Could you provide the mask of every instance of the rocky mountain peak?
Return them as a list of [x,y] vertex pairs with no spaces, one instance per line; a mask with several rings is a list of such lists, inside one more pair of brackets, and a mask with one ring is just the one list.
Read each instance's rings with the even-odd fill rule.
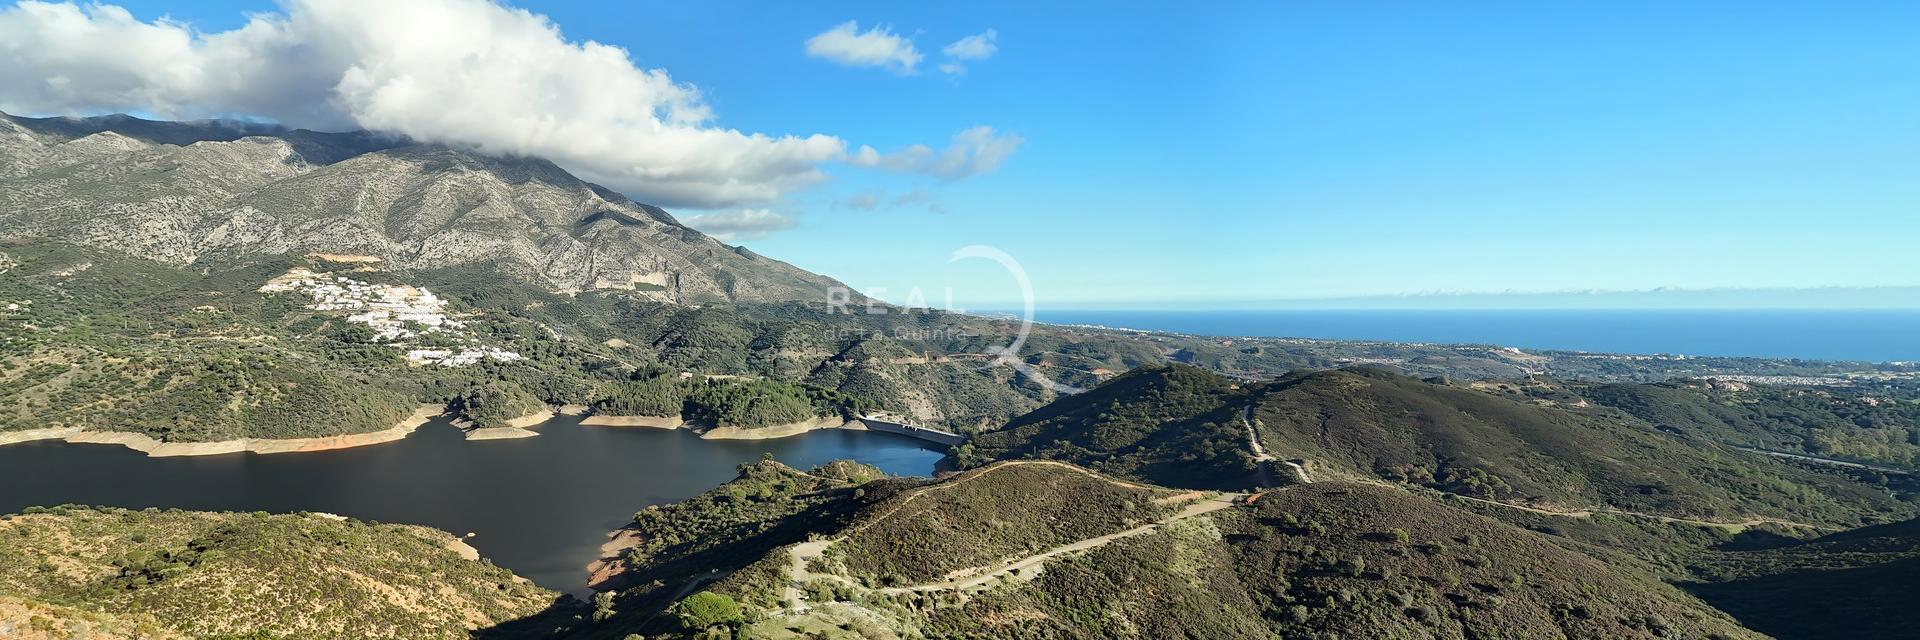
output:
[[556,290],[628,289],[673,302],[818,300],[835,281],[726,245],[678,222],[668,212],[579,179],[546,159],[495,155],[368,132],[327,133],[232,121],[162,122],[121,115],[86,118],[23,118],[0,113],[0,238],[47,238],[124,252],[138,257],[183,265],[215,257],[225,260],[314,252],[378,256],[399,270],[486,265]]

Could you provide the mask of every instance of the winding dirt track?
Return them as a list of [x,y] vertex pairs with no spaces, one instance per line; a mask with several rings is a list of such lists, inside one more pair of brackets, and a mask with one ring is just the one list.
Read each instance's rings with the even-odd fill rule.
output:
[[1176,514],[1158,522],[1115,533],[1082,540],[1011,561],[989,568],[972,568],[953,572],[966,577],[951,578],[945,581],[905,587],[879,588],[881,593],[894,594],[913,592],[929,592],[970,589],[1039,564],[1054,557],[1100,547],[1118,540],[1150,533],[1169,523],[1213,512],[1233,506],[1243,496],[1234,494],[1198,501]]
[[1269,487],[1279,485],[1272,476],[1269,463],[1278,463],[1284,465],[1294,472],[1302,484],[1311,484],[1313,481],[1307,469],[1299,463],[1289,460],[1281,460],[1267,453],[1260,441],[1258,432],[1253,423],[1252,414],[1255,407],[1250,404],[1243,408],[1240,418],[1247,432],[1249,446],[1255,461],[1259,464],[1261,481],[1264,485]]
[[[1182,494],[1163,499],[1199,498],[1177,513],[1152,523],[1110,534],[1081,540],[1023,557],[992,565],[960,569],[950,573],[947,579],[934,583],[876,589],[871,591],[889,594],[922,593],[971,589],[1041,564],[1052,558],[1100,547],[1118,540],[1150,533],[1169,523],[1202,515],[1230,507],[1245,498],[1245,494],[1229,494],[1210,497]],[[845,576],[812,572],[808,567],[810,561],[823,556],[828,548],[867,526],[891,516],[923,495],[948,489],[1008,467],[1019,465],[1048,465],[1068,469],[1123,487],[1154,491],[1159,489],[1135,483],[1109,478],[1072,465],[1051,461],[1009,461],[992,465],[973,473],[909,495],[887,511],[869,520],[867,525],[850,528],[839,537],[802,543],[789,548],[789,580],[783,592],[794,613],[811,608],[801,587],[814,580],[826,580],[857,588],[864,588]]]
[[1843,527],[1826,526],[1769,518],[1753,518],[1735,522],[1700,520],[1607,508],[1595,508],[1571,510],[1554,510],[1502,502],[1457,494],[1445,494],[1478,503],[1558,517],[1589,518],[1597,514],[1614,515],[1652,519],[1666,522],[1727,529],[1736,533],[1752,526],[1768,524],[1827,531],[1842,531]]

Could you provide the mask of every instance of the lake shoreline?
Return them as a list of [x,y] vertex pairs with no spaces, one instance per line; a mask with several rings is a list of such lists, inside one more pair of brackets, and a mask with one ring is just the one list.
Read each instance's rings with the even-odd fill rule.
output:
[[536,428],[541,436],[501,442],[470,442],[442,415],[405,438],[380,446],[317,453],[309,456],[212,456],[152,458],[120,448],[49,441],[36,445],[0,449],[0,513],[17,512],[34,505],[87,504],[118,507],[278,513],[323,512],[368,521],[422,525],[454,533],[484,557],[544,587],[589,599],[587,564],[620,550],[603,550],[609,531],[631,521],[631,514],[655,504],[668,504],[696,496],[738,476],[738,465],[771,454],[783,462],[805,469],[843,459],[858,460],[899,476],[930,476],[943,451],[920,442],[842,430],[818,430],[802,436],[767,440],[704,440],[685,430],[577,428],[578,418],[563,417]]
[[508,420],[504,426],[492,427],[477,427],[463,421],[455,423],[465,432],[465,439],[471,441],[514,439],[534,437],[541,435],[532,428],[546,423],[561,415],[578,415],[565,413],[572,405],[557,410],[552,408],[528,414]]
[[628,572],[631,568],[626,558],[626,552],[639,545],[642,539],[638,531],[630,524],[607,533],[606,542],[599,547],[599,556],[584,567],[587,576],[585,584],[586,588],[596,592],[621,590],[628,586]]
[[824,430],[877,431],[897,434],[943,446],[955,446],[968,439],[965,435],[902,423],[886,417],[862,416],[853,418],[819,417],[797,422],[751,428],[735,427],[720,427],[686,422],[683,417],[589,415],[580,421],[580,425],[607,427],[637,427],[672,430],[684,429],[708,440],[769,440],[793,437]]
[[439,405],[421,404],[406,418],[386,429],[362,433],[287,439],[248,438],[213,442],[163,442],[141,433],[106,431],[89,431],[81,427],[60,427],[0,433],[0,446],[47,440],[59,440],[75,444],[108,444],[121,445],[155,458],[222,455],[239,453],[270,454],[316,452],[382,444],[405,438],[433,418],[445,413],[446,407]]
[[[385,444],[405,438],[431,419],[449,413],[444,405],[420,404],[410,416],[388,429],[354,434],[282,439],[250,438],[212,442],[164,442],[140,433],[109,431],[90,431],[82,427],[43,428],[0,433],[0,446],[58,439],[71,444],[109,444],[123,446],[156,458],[223,455],[245,453],[270,454],[316,452]],[[584,405],[561,405],[515,418],[498,427],[479,427],[459,418],[453,422],[468,441],[510,440],[540,436],[536,428],[562,416],[578,417],[581,426],[623,428],[634,427],[669,430],[684,429],[705,440],[770,440],[790,438],[824,430],[872,431],[863,419],[832,416],[760,427],[712,426],[687,422],[681,417],[595,415]],[[929,439],[908,433],[909,437]]]
[[681,417],[649,416],[616,416],[593,414],[580,419],[580,425],[602,427],[635,427],[670,430],[677,429],[687,430],[706,440],[764,440],[794,437],[825,429],[867,430],[858,419],[847,419],[839,417],[818,417],[802,421],[750,428],[733,426],[714,426],[687,422]]

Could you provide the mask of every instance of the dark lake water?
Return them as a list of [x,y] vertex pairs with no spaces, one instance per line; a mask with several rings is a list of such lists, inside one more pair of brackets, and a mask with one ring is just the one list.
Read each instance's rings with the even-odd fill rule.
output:
[[896,475],[930,475],[943,449],[908,437],[876,432],[825,430],[785,439],[754,441],[707,441],[683,430],[589,427],[562,416],[537,428],[541,437],[471,442],[444,420],[431,421],[400,442],[315,453],[152,458],[123,447],[46,441],[0,447],[0,513],[14,513],[30,505],[82,504],[136,508],[153,507],[219,511],[326,512],[372,521],[425,525],[464,535],[485,557],[548,588],[579,593],[585,584],[584,566],[596,557],[606,533],[627,523],[642,507],[685,499],[733,478],[738,465],[766,454],[800,469],[838,459],[855,459]]

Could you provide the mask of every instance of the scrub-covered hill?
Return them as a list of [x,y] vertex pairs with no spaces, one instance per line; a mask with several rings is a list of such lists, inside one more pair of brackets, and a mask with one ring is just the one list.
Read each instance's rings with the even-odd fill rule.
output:
[[1167,485],[1201,488],[1246,488],[1254,482],[1257,468],[1238,406],[1246,401],[1237,384],[1221,376],[1189,365],[1142,367],[1117,377],[1085,393],[1065,397],[1018,418],[1005,427],[979,434],[956,452],[956,462],[965,468],[1003,459],[1045,459],[1066,461],[1109,473]]
[[1573,390],[1594,403],[1612,407],[1666,429],[1734,445],[1781,452],[1843,459],[1920,470],[1920,396],[1911,389],[1888,385],[1874,385],[1861,388],[1788,387],[1729,382],[1686,380],[1651,384],[1599,384],[1574,386]]
[[[1609,410],[1545,402],[1367,368],[1302,372],[1268,383],[1237,383],[1205,370],[1176,365],[1133,371],[1087,393],[1059,400],[1012,422],[1008,427],[979,435],[956,452],[956,463],[965,468],[996,459],[1045,459],[1065,461],[1147,481],[1192,488],[1246,488],[1260,483],[1257,466],[1299,459],[1312,477],[1346,477],[1407,483],[1472,497],[1563,511],[1610,509],[1693,519],[1737,521],[1768,519],[1855,526],[1911,516],[1914,507],[1865,474],[1806,466],[1661,431],[1655,425]],[[1258,435],[1257,450],[1248,429]]]
[[273,515],[58,507],[0,518],[0,624],[14,628],[65,631],[83,627],[111,637],[467,638],[470,632],[539,613],[559,597],[483,560],[449,534],[420,527],[363,523],[319,515]]
[[1853,530],[1779,547],[1750,550],[1727,550],[1705,554],[1695,566],[1700,581],[1685,586],[1704,600],[1732,614],[1749,627],[1782,638],[1907,638],[1920,626],[1920,611],[1912,606],[1914,592],[1920,589],[1920,521],[1908,521]]
[[1737,521],[1766,518],[1849,525],[1878,523],[1912,513],[1913,505],[1875,487],[1840,474],[1818,471],[1705,441],[1673,436],[1645,424],[1604,413],[1526,402],[1494,394],[1368,369],[1348,369],[1295,375],[1256,389],[1253,415],[1266,451],[1281,458],[1304,458],[1328,471],[1418,484],[1473,497],[1567,509],[1597,507],[1680,517]]
[[[691,566],[602,600],[604,613],[588,635],[615,638],[632,633],[684,638],[726,632],[756,637],[1221,638],[1331,634],[1347,637],[1559,636],[1582,638],[1755,637],[1722,614],[1642,573],[1618,570],[1523,530],[1391,488],[1345,483],[1302,484],[1253,497],[1176,491],[1115,479],[1057,462],[1003,462],[934,482],[879,480],[822,487],[799,472],[762,466],[714,492],[639,518],[637,536],[687,540],[675,522],[729,523],[716,531],[754,531],[760,534],[702,546],[699,555],[732,558],[737,568],[696,574]],[[771,505],[804,505],[796,509],[756,507],[755,496]],[[650,551],[655,567],[677,562]]]

